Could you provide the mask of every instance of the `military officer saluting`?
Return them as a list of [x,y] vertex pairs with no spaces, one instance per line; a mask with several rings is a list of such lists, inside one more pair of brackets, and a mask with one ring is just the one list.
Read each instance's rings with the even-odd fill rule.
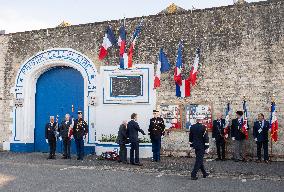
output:
[[205,178],[210,175],[205,171],[205,168],[203,162],[205,151],[208,152],[209,144],[209,139],[207,130],[205,126],[201,124],[201,119],[197,119],[197,123],[191,126],[190,128],[189,139],[190,147],[192,147],[195,149],[196,159],[193,171],[191,173],[191,178],[192,180],[196,180],[198,179],[197,174],[198,171],[201,170],[203,175],[203,178]]
[[268,163],[269,158],[268,155],[268,137],[269,125],[270,127],[269,122],[264,119],[264,116],[261,112],[258,116],[258,122],[257,120],[254,124],[253,131],[253,135],[257,145],[257,155],[258,159],[257,162],[261,162],[261,150],[263,147],[264,153],[264,162],[267,163]]
[[149,131],[150,138],[152,143],[153,161],[158,162],[160,161],[160,156],[161,142],[161,138],[163,134],[164,136],[164,131],[165,127],[163,118],[159,117],[159,111],[155,110],[153,110],[153,115],[154,117],[150,119],[150,123],[148,131]]
[[50,122],[46,124],[45,129],[45,133],[46,143],[48,143],[49,144],[50,152],[48,159],[55,159],[56,143],[56,130],[57,132],[56,128],[57,128],[55,121],[54,123],[54,116],[50,116]]
[[[213,121],[212,138],[212,140],[216,142],[217,153],[218,157],[216,160],[216,161],[221,160],[225,161],[225,136],[224,131],[225,123],[225,119],[222,119],[222,117],[221,113],[217,113],[217,119]],[[222,153],[221,155],[221,150],[219,149],[222,149]]]
[[84,139],[86,139],[86,135],[88,134],[88,127],[87,123],[83,120],[83,116],[82,111],[78,111],[78,120],[77,118],[74,122],[73,130],[73,134],[75,141],[77,153],[77,160],[83,160],[84,154]]

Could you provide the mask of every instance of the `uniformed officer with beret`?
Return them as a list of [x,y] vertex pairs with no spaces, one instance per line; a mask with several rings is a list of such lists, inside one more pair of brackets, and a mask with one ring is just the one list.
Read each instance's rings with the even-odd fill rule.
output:
[[191,178],[192,180],[196,180],[198,179],[197,174],[198,171],[201,170],[203,175],[203,178],[205,178],[210,175],[205,171],[205,168],[203,162],[205,151],[208,152],[209,144],[209,139],[207,130],[205,126],[201,124],[201,119],[197,119],[197,123],[191,126],[190,128],[189,139],[190,147],[192,147],[195,149],[196,159],[193,171],[191,173]]
[[84,154],[84,139],[86,139],[86,135],[88,134],[88,127],[87,123],[83,120],[83,116],[82,111],[78,111],[78,120],[77,118],[74,122],[73,130],[73,134],[75,141],[77,153],[77,160],[83,160]]
[[55,159],[56,143],[56,130],[57,132],[56,128],[57,128],[55,121],[54,123],[54,116],[50,116],[50,122],[46,124],[45,129],[45,133],[46,143],[48,143],[49,144],[50,152],[48,159]]
[[158,162],[160,161],[160,156],[161,142],[161,138],[163,134],[164,136],[164,131],[165,127],[163,118],[159,117],[159,111],[155,110],[153,110],[153,115],[154,117],[150,119],[150,122],[149,129],[148,129],[152,145],[153,159],[153,161]]

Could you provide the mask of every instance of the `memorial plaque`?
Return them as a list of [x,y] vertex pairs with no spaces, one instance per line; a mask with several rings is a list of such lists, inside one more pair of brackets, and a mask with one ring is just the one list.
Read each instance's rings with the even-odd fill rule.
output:
[[204,124],[210,131],[212,128],[212,109],[211,105],[201,104],[191,104],[186,106],[186,127],[188,130],[191,126],[192,125],[196,123],[196,118],[201,119],[202,124]]
[[142,77],[144,76],[118,76],[114,77],[111,77],[111,92],[110,96],[113,97],[134,96],[132,97],[141,96],[142,94],[142,90],[143,92],[142,85]]

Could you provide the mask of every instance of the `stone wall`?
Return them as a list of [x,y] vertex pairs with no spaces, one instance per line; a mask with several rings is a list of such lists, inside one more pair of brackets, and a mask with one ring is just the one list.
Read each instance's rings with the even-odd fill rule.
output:
[[[202,53],[200,70],[197,84],[192,90],[191,97],[184,99],[176,99],[173,78],[173,70],[162,75],[162,86],[157,92],[158,104],[167,103],[207,103],[212,104],[214,112],[223,110],[227,102],[231,101],[234,112],[242,108],[242,98],[245,94],[248,101],[250,116],[249,122],[251,126],[258,113],[263,112],[267,118],[269,117],[270,97],[274,92],[276,99],[280,129],[279,134],[279,141],[274,146],[274,153],[284,156],[284,136],[282,131],[284,123],[284,89],[284,36],[284,2],[280,0],[270,1],[191,11],[173,14],[162,14],[145,17],[142,32],[137,44],[134,56],[134,63],[156,63],[159,48],[163,47],[169,58],[170,62],[174,68],[178,42],[182,39],[184,47],[183,52],[183,59],[185,66],[185,74],[188,74],[194,58],[195,48],[200,46]],[[11,121],[10,115],[11,111],[10,102],[14,96],[9,91],[14,84],[16,75],[20,65],[27,59],[41,50],[57,47],[67,47],[72,48],[83,53],[92,59],[98,69],[102,65],[118,65],[118,49],[112,49],[107,59],[102,62],[98,61],[98,52],[106,26],[111,25],[117,33],[122,21],[106,21],[106,22],[86,24],[61,28],[46,29],[21,33],[10,34],[0,37],[0,70],[1,96],[0,104],[2,125],[0,129],[5,131],[0,136],[0,140],[9,140],[8,136],[11,131],[10,125]],[[142,18],[125,19],[129,40],[135,27]],[[181,139],[179,134],[175,134],[177,138],[172,140],[185,140],[185,135]],[[252,142],[250,149],[253,153]]]

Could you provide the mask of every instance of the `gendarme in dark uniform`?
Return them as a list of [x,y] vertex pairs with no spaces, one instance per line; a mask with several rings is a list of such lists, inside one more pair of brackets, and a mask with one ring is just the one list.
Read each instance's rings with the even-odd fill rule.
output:
[[152,145],[153,159],[153,161],[159,162],[160,160],[161,139],[162,135],[164,135],[164,131],[165,127],[163,118],[159,117],[158,116],[159,111],[155,110],[153,110],[153,113],[154,117],[150,119],[150,122],[149,129],[148,129]]
[[84,154],[84,139],[88,133],[88,126],[86,122],[83,119],[82,111],[78,111],[78,120],[77,118],[74,122],[73,130],[73,134],[75,141],[77,153],[77,160],[83,160]]
[[66,114],[65,116],[65,120],[63,121],[62,122],[60,126],[58,132],[59,130],[59,136],[62,137],[63,143],[63,159],[69,159],[71,158],[70,153],[71,139],[70,141],[69,134],[69,130],[72,124],[72,120],[71,122],[69,114]]
[[[216,146],[218,158],[215,160],[225,160],[225,136],[224,131],[225,123],[225,119],[222,119],[220,114],[219,113],[217,119],[213,121],[212,138],[216,142]],[[221,152],[222,149],[222,154]]]
[[56,143],[56,123],[54,121],[54,116],[50,116],[50,122],[46,124],[45,129],[45,134],[46,142],[49,144],[50,152],[48,159],[55,159]]
[[253,135],[257,145],[257,155],[258,159],[257,162],[260,162],[261,160],[261,151],[263,147],[264,153],[264,159],[265,163],[268,163],[269,158],[268,153],[268,133],[270,125],[269,122],[264,119],[264,115],[262,113],[258,115],[258,122],[257,120],[254,124],[253,131]]
[[199,168],[202,172],[204,178],[205,178],[209,175],[205,170],[204,163],[203,165],[203,160],[205,152],[205,150],[209,148],[209,140],[207,130],[205,126],[200,123],[200,120],[197,119],[197,123],[191,126],[190,129],[189,138],[190,146],[194,148],[195,149],[196,159],[193,171],[191,173],[191,179],[193,180],[197,180],[197,173],[199,170]]

